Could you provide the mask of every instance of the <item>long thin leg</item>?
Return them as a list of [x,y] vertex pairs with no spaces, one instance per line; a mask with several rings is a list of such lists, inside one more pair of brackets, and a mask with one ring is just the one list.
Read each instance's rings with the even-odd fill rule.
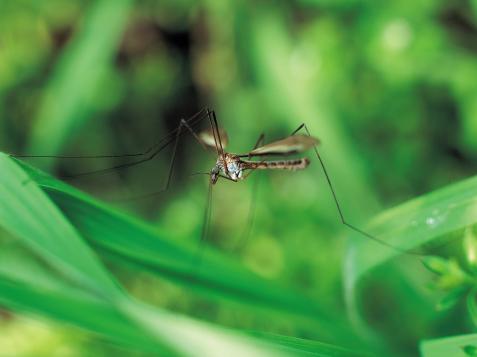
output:
[[215,124],[212,118],[213,114],[212,113],[214,112],[207,109],[207,116],[209,120],[209,124],[210,124],[213,135],[216,151],[216,152],[218,156],[222,155],[223,151],[222,153],[223,150],[221,146],[219,146],[219,142],[218,133],[219,132],[218,128]]
[[[226,162],[225,157],[225,153],[223,148],[222,141],[220,136],[220,132],[215,112],[213,109],[212,111],[208,111],[210,124],[213,130],[215,143],[218,156],[221,156],[224,163],[225,163]],[[224,170],[226,174],[226,176],[230,176],[228,169],[228,165],[224,164]]]
[[[255,217],[257,197],[258,193],[259,183],[261,175],[256,177],[252,187],[252,191],[246,224],[244,229],[238,242],[236,248],[238,250],[242,249],[246,244],[252,232]],[[253,150],[263,145],[265,136],[263,132],[259,137],[254,146]],[[248,177],[253,170],[250,170],[246,177]]]
[[215,111],[213,109],[211,113],[215,128],[217,135],[218,140],[220,149],[220,153],[221,151],[222,155],[224,155],[224,151],[220,134],[220,132],[218,124],[216,117]]
[[167,180],[164,190],[167,190],[169,187],[172,175],[174,163],[175,163],[175,159],[178,145],[181,132],[183,127],[184,127],[189,130],[189,131],[197,141],[203,148],[205,151],[209,151],[208,150],[204,143],[203,143],[195,132],[184,119],[181,119],[181,120],[178,131],[176,137],[171,161]]
[[[189,176],[205,175],[209,176],[211,175],[210,172],[197,172],[190,175]],[[222,178],[230,181],[235,183],[239,182],[236,180],[232,180],[231,178],[224,176],[226,175],[219,174],[218,176]]]
[[[161,190],[149,193],[144,195],[127,198],[126,201],[143,199],[152,197],[163,193],[169,189],[174,167],[178,145],[183,129],[186,128],[192,135],[202,147],[205,151],[209,151],[207,147],[200,139],[197,134],[193,129],[187,122],[185,119],[181,119],[178,129],[175,131],[176,133],[171,159],[169,167],[167,179],[165,185]],[[125,201],[125,199],[121,199],[121,201]]]
[[204,119],[209,113],[207,108],[206,113],[192,121],[181,119],[180,126],[162,139],[153,147],[145,151],[142,156],[148,155],[145,157],[140,159],[125,163],[102,169],[80,173],[61,177],[64,179],[68,179],[72,180],[88,176],[100,174],[105,174],[119,170],[125,169],[145,163],[155,158],[159,153],[173,142],[178,140],[178,137],[182,134],[181,129],[184,127],[190,131],[196,140],[200,143],[203,148],[207,150],[205,145],[199,138],[192,128],[192,126],[198,124],[200,120]]
[[210,180],[208,184],[208,188],[207,201],[204,216],[204,220],[200,241],[201,245],[207,238],[207,234],[208,235],[211,216],[212,206],[211,208],[212,198],[212,194],[213,186]]
[[[124,199],[116,200],[114,201],[122,201],[120,202],[138,200],[150,198],[162,194],[169,189],[170,184],[171,180],[175,161],[178,142],[184,128],[186,128],[193,136],[196,140],[204,149],[204,150],[208,151],[209,149],[197,134],[186,120],[181,119],[180,125],[174,132],[176,133],[175,142],[173,150],[166,183],[163,189],[145,194]],[[207,107],[206,112],[212,129],[214,133],[214,141],[215,139],[214,125],[211,118],[211,112]],[[105,169],[98,171],[101,172],[107,172],[104,170],[117,170],[118,166],[113,168]],[[199,172],[195,174],[191,175],[192,176],[199,174],[205,174],[210,176],[210,173]],[[222,177],[228,180],[235,182],[235,181],[226,176],[220,175]],[[153,157],[158,154],[156,152],[152,153]],[[149,158],[144,159],[149,162],[150,158]],[[172,140],[167,143],[168,146],[172,141]],[[217,151],[219,146],[216,146]],[[165,147],[161,147],[160,150],[161,150]],[[144,160],[139,163],[145,162]],[[87,173],[91,175],[91,172]],[[97,171],[92,173],[98,173]],[[122,168],[123,166],[119,167]]]
[[[136,153],[120,154],[87,155],[81,155],[83,156],[75,155],[70,156],[68,155],[33,155],[13,154],[9,154],[9,156],[17,158],[44,158],[67,159],[88,159],[111,158],[117,158],[138,157],[147,155],[155,151],[158,147],[162,147],[162,144],[169,139],[174,137],[178,130],[178,128],[168,134],[164,137],[160,139],[154,144],[145,150]],[[207,116],[209,112],[209,108],[203,108],[192,116],[185,120],[190,127],[194,126]]]
[[259,137],[256,142],[256,143],[251,151],[252,151],[258,148],[258,147],[263,145],[264,143],[265,134],[263,133],[261,133]]
[[[208,150],[204,143],[200,139],[191,126],[196,124],[206,116],[198,117],[194,123],[190,120],[196,118],[197,114],[187,120],[181,119],[179,126],[156,144],[142,153],[136,154],[96,156],[78,156],[72,157],[64,156],[60,157],[52,156],[20,156],[9,155],[16,158],[48,158],[92,158],[115,158],[137,156],[143,156],[149,153],[151,154],[144,158],[131,162],[113,166],[112,167],[65,176],[62,177],[63,179],[72,180],[88,176],[99,174],[106,174],[117,170],[129,168],[149,161],[156,157],[160,152],[174,141],[174,145],[172,157],[165,187],[161,190],[144,196],[133,198],[138,199],[156,195],[166,191],[169,187],[177,150],[178,142],[184,127],[188,130],[202,147],[207,151]],[[153,151],[154,147],[161,143],[163,144]],[[173,133],[176,137],[170,137]]]
[[[256,143],[253,148],[250,152],[263,145],[265,136],[264,133],[261,133],[261,134],[256,142]],[[255,170],[251,169],[244,175],[243,179],[245,179]],[[249,153],[248,158],[250,161],[252,157]],[[264,161],[263,159],[262,162]]]
[[[319,153],[316,145],[314,145],[314,151],[319,161],[327,182],[329,188],[331,192],[342,224],[354,231],[378,243],[388,247],[397,251],[403,254],[416,256],[422,256],[422,254],[417,253],[405,250],[389,243],[371,234],[366,232],[352,224],[348,223],[344,215],[336,193],[333,185],[327,170],[325,166],[324,162]],[[311,137],[311,135],[305,123],[303,123],[290,135],[294,135],[303,128],[305,130],[307,135]]]
[[208,185],[208,190],[206,204],[204,212],[204,219],[201,234],[200,240],[198,243],[198,250],[195,258],[192,263],[191,268],[191,281],[197,280],[200,275],[200,270],[203,259],[205,253],[203,247],[208,235],[209,231],[211,217],[212,207],[212,195],[213,185],[210,179]]
[[247,243],[249,239],[253,229],[255,219],[256,209],[256,205],[259,187],[259,183],[261,178],[260,172],[254,179],[255,181],[253,182],[252,191],[246,224],[241,236],[236,246],[236,250],[241,250]]

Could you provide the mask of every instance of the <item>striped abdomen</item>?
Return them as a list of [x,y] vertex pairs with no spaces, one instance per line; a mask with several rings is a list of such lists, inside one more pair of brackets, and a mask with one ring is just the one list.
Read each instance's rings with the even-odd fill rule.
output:
[[269,161],[248,161],[242,160],[244,170],[245,169],[272,169],[295,170],[299,170],[304,169],[310,164],[309,159],[305,158],[291,160]]

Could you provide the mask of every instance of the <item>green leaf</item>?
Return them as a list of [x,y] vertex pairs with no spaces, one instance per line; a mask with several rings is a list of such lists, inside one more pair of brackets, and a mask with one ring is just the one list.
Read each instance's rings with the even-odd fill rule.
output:
[[141,269],[146,269],[158,275],[172,279],[188,289],[192,288],[208,296],[228,299],[253,308],[259,307],[287,314],[309,319],[318,326],[323,334],[329,337],[338,336],[340,331],[348,331],[346,341],[354,341],[354,334],[346,324],[343,317],[333,316],[307,298],[259,277],[214,251],[203,246],[199,265],[197,245],[187,246],[178,244],[170,235],[166,239],[166,233],[159,228],[153,228],[131,217],[120,213],[95,200],[87,195],[23,163],[18,161],[33,179],[63,211],[68,218],[75,226],[102,254],[106,253],[123,262],[133,263]]
[[351,357],[366,356],[371,356],[369,354],[324,343],[317,341],[281,335],[263,333],[251,330],[250,335],[260,337],[283,347],[284,350],[295,353],[299,353],[306,352],[315,356]]
[[449,260],[447,259],[436,256],[427,256],[429,257],[424,257],[423,256],[422,261],[426,268],[433,272],[433,273],[441,275],[445,274],[449,269]]
[[[421,196],[382,213],[371,222],[368,231],[394,245],[403,249],[414,249],[429,243],[445,235],[473,224],[477,222],[475,214],[477,207],[477,176],[476,176],[425,195]],[[353,237],[357,243],[352,255],[359,260],[355,263],[359,270],[352,275],[358,277],[375,266],[383,263],[400,254],[398,251],[380,246],[369,240],[364,239],[358,240],[357,237]],[[380,254],[376,254],[379,250]]]
[[[81,238],[71,227],[59,210],[15,162],[4,154],[0,154],[0,169],[2,173],[0,181],[0,226],[21,240],[12,242],[21,242],[35,249],[30,253],[16,250],[14,245],[3,245],[0,255],[0,303],[13,309],[40,314],[81,327],[137,349],[170,355],[178,353],[182,355],[199,356],[207,355],[262,356],[286,355],[270,343],[229,330],[145,305],[132,299],[119,289]],[[40,259],[33,258],[32,252]]]
[[0,252],[0,302],[2,306],[7,306],[11,309],[48,317],[52,319],[73,325],[107,338],[115,342],[137,350],[153,352],[164,348],[148,336],[136,326],[133,326],[128,318],[119,313],[113,305],[95,294],[90,293],[86,290],[75,287],[63,280],[54,272],[26,251],[20,249],[15,245],[6,246],[4,243]]
[[454,289],[443,297],[438,303],[436,307],[440,311],[449,309],[458,303],[468,291],[470,289],[466,286],[462,287],[458,287]]
[[117,293],[117,287],[111,280],[108,274],[99,263],[98,259],[92,253],[75,229],[48,197],[25,173],[21,168],[4,154],[0,154],[0,201],[0,225],[12,235],[21,240],[62,274],[77,283],[85,285],[94,290],[99,294],[107,293],[113,295]]
[[151,308],[130,299],[120,299],[112,303],[85,290],[75,288],[62,281],[51,271],[14,247],[3,247],[0,263],[0,303],[13,309],[38,314],[77,326],[105,337],[130,349],[163,355],[174,355],[178,353],[189,356],[222,355],[227,351],[232,351],[229,355],[273,356],[279,351],[270,344],[241,335],[241,334],[160,310]]
[[442,290],[452,290],[460,288],[466,289],[472,282],[470,277],[461,267],[455,259],[446,259],[438,257],[431,256],[427,257],[422,257],[421,260],[426,268],[438,275],[437,281],[435,283],[438,288]]
[[193,320],[187,317],[167,313],[158,309],[153,309],[145,305],[139,304],[132,304],[127,301],[123,301],[126,303],[119,305],[120,309],[136,323],[141,326],[147,329],[150,334],[160,339],[165,341],[181,354],[188,356],[258,356],[286,356],[290,354],[279,350],[279,349],[271,344],[227,329],[215,326],[211,324]]
[[477,346],[475,345],[467,345],[462,347],[463,351],[465,352],[467,356],[474,357],[476,357],[477,355]]
[[444,357],[453,356],[458,357],[473,356],[468,354],[470,352],[474,352],[474,347],[477,340],[477,334],[470,334],[464,335],[441,338],[430,340],[425,340],[420,343],[420,350],[423,357]]
[[473,227],[468,227],[465,231],[463,242],[464,250],[466,257],[468,266],[472,272],[477,272],[477,238],[472,228]]
[[475,288],[468,294],[467,299],[467,308],[472,321],[475,326],[477,326],[477,304],[476,300],[477,294],[477,289]]
[[[435,241],[445,235],[473,224],[477,222],[477,176],[476,176],[414,199],[382,213],[373,220],[366,231],[401,249],[412,250]],[[357,234],[352,234],[351,241],[355,243],[349,250],[346,262],[346,293],[348,301],[353,299],[354,289],[361,278],[377,266],[384,263],[401,254],[399,251],[378,244]],[[444,268],[438,264],[437,260],[433,260],[432,267],[438,270]],[[423,258],[415,255],[416,260]]]

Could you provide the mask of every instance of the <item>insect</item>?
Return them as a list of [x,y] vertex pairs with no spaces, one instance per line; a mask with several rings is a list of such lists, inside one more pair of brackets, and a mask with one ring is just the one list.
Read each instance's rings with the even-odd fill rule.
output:
[[[253,170],[302,170],[308,167],[310,162],[308,158],[302,158],[294,160],[268,161],[270,160],[251,161],[250,158],[254,157],[263,157],[271,155],[276,155],[285,156],[301,152],[311,148],[318,143],[318,139],[309,136],[301,135],[290,136],[284,139],[276,141],[266,145],[259,146],[263,140],[263,136],[260,137],[253,150],[245,154],[234,154],[223,151],[228,142],[224,138],[225,132],[220,130],[203,131],[199,136],[202,141],[206,145],[217,149],[218,158],[210,173],[210,180],[212,184],[216,184],[219,177],[235,182],[246,179]],[[249,158],[248,160],[244,160],[244,158]]]
[[[207,223],[210,218],[210,203],[213,185],[221,178],[234,182],[245,180],[254,170],[305,170],[311,162],[308,158],[302,158],[286,160],[267,160],[268,156],[287,156],[313,149],[322,169],[335,204],[341,223],[350,229],[378,243],[405,254],[415,255],[391,244],[351,224],[346,220],[330,177],[317,148],[319,140],[311,136],[306,124],[302,124],[286,138],[263,145],[264,135],[260,136],[252,150],[244,154],[234,154],[225,151],[228,141],[228,137],[224,130],[219,127],[215,112],[205,107],[188,119],[181,119],[177,128],[143,151],[134,153],[115,155],[68,156],[44,155],[10,155],[17,158],[94,159],[105,158],[132,159],[127,162],[103,169],[75,174],[68,177],[69,179],[121,170],[140,165],[153,159],[168,146],[173,144],[172,154],[167,177],[164,187],[159,191],[150,193],[144,196],[149,196],[160,194],[169,189],[171,181],[180,137],[185,133],[189,132],[206,151],[214,150],[217,155],[215,164],[209,173],[199,172],[210,177],[207,203],[202,238],[207,235]],[[197,134],[194,129],[203,119],[208,119],[210,128]],[[297,134],[302,130],[306,134]],[[262,158],[256,161],[251,158]]]

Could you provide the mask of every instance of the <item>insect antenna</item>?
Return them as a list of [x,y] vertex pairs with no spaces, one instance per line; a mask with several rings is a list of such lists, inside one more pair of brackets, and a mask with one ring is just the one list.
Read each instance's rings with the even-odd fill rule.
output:
[[[348,222],[346,219],[337,196],[335,189],[325,165],[324,161],[319,153],[316,145],[313,145],[314,151],[320,163],[320,165],[325,176],[328,186],[330,190],[336,207],[342,224],[352,230],[378,243],[394,250],[404,255],[417,256],[421,257],[425,256],[424,254],[407,250],[404,249],[389,243],[384,240],[377,237],[363,230]],[[304,129],[307,135],[311,137],[311,135],[305,123],[303,123],[294,131],[293,131],[291,135],[295,135],[300,130]]]

